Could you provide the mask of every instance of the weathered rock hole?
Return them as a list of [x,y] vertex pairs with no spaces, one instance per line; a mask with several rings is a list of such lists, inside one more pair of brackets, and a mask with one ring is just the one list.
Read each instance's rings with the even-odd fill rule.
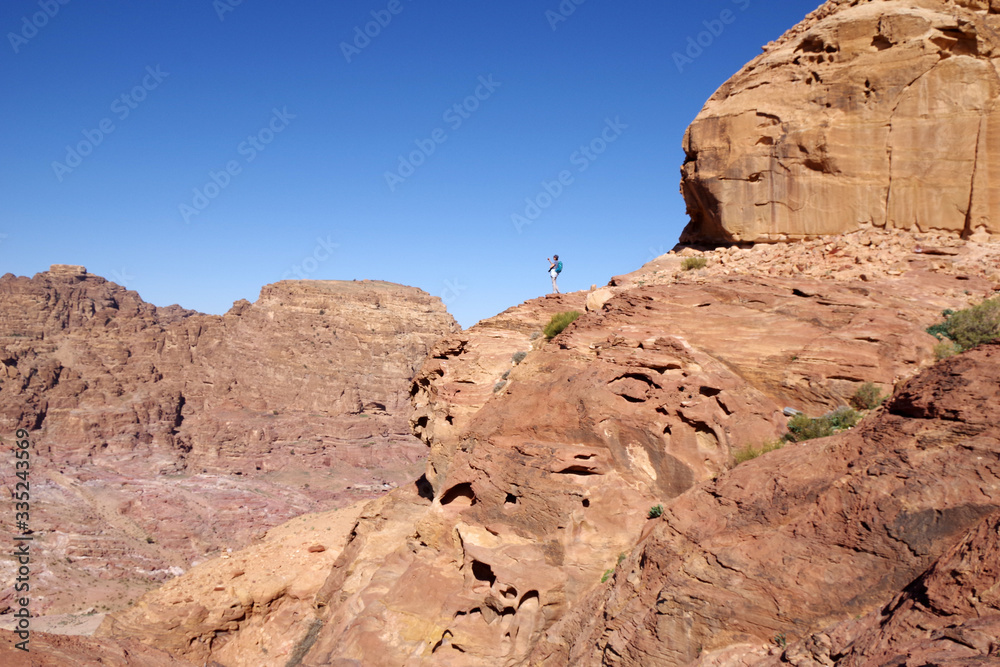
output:
[[433,487],[424,474],[422,475],[416,480],[415,485],[419,496],[427,500],[433,501],[434,493]]
[[699,392],[702,396],[709,397],[714,397],[720,394],[722,390],[715,388],[706,386],[702,386],[699,390]]
[[590,507],[590,503],[589,499],[586,499],[586,498],[582,500],[582,504],[584,508],[588,508]]
[[775,143],[773,138],[769,136],[760,137],[756,143],[758,145],[764,145],[771,146]]
[[874,37],[870,45],[879,51],[881,51],[890,48],[895,45],[891,40],[880,34]]
[[496,583],[496,576],[491,567],[487,564],[474,559],[472,562],[472,571],[473,575],[476,580],[486,582],[491,587]]
[[596,455],[594,454],[579,454],[574,457],[574,458],[578,460],[589,460],[593,459]]
[[477,503],[477,499],[470,483],[461,483],[449,489],[442,495],[441,502],[441,506],[446,506],[454,503],[458,506],[472,506]]
[[598,475],[599,473],[591,468],[585,467],[586,466],[571,465],[564,469],[557,471],[557,474],[569,474],[583,476]]
[[418,418],[415,422],[416,426],[422,428],[426,428],[429,422],[428,416],[423,416]]
[[540,607],[540,599],[538,591],[533,590],[526,593],[521,600],[520,604],[518,606],[518,611],[526,608],[529,609],[536,609]]
[[517,496],[514,495],[510,493],[507,493],[506,496],[505,500],[505,504],[517,504],[518,500]]

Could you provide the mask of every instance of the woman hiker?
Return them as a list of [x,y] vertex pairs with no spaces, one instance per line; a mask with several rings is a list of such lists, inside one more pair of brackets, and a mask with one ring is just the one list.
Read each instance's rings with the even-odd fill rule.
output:
[[552,259],[546,258],[550,265],[549,270],[550,277],[551,275],[553,292],[556,294],[560,294],[556,281],[563,268],[563,262],[559,261],[559,255],[554,255]]

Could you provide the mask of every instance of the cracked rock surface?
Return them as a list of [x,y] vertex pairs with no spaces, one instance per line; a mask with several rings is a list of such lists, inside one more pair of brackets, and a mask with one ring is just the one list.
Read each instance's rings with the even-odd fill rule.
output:
[[966,237],[1000,234],[1000,79],[996,64],[1000,49],[1000,3],[984,0],[829,0],[749,63],[713,95],[688,130],[684,142],[686,154],[681,187],[692,219],[680,240],[686,243],[786,241],[847,232],[868,226],[924,231],[936,230]]

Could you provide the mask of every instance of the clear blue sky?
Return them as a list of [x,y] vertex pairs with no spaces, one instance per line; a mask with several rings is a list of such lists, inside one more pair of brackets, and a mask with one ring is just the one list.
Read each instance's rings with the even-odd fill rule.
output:
[[[32,275],[55,263],[77,264],[137,291],[149,302],[222,314],[239,298],[255,300],[262,286],[287,277],[386,280],[416,286],[443,298],[463,327],[550,290],[545,257],[559,253],[567,267],[559,280],[564,291],[583,289],[635,268],[673,246],[687,221],[678,188],[682,133],[712,92],[771,41],[820,4],[817,0],[712,0],[697,2],[561,0],[296,0],[173,0],[169,1],[3,0],[0,17],[0,274]],[[547,207],[530,211],[526,198]],[[514,225],[515,213],[531,224]]]

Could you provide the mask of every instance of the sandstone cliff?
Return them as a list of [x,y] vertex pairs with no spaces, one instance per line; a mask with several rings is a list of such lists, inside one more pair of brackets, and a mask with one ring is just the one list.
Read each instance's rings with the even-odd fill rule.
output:
[[[988,345],[941,364],[907,383],[878,415],[850,433],[790,446],[750,462],[678,498],[636,550],[617,569],[610,586],[594,594],[551,630],[534,654],[537,659],[572,665],[680,665],[693,663],[702,653],[757,641],[760,649],[739,649],[745,664],[755,664],[770,641],[781,645],[834,622],[880,609],[881,620],[853,630],[857,643],[819,639],[821,660],[810,664],[920,664],[887,661],[900,653],[899,640],[932,639],[932,629],[968,625],[972,651],[956,648],[950,655],[985,659],[1000,647],[973,638],[998,620],[992,562],[945,554],[968,534],[972,547],[984,555],[991,541],[977,524],[986,516],[1000,517],[1000,400],[1000,345]],[[947,585],[953,579],[959,590],[932,598],[917,592],[921,587],[943,592],[941,584],[917,583],[897,602],[882,607],[941,556],[943,560],[926,578]],[[701,665],[720,664],[717,656],[706,656]],[[792,647],[785,656],[803,657]],[[908,611],[899,608],[916,596]],[[961,587],[973,593],[962,598]]]
[[1000,167],[1000,80],[995,63],[1000,50],[1000,4],[985,0],[829,0],[742,69],[712,96],[685,135],[686,161],[682,170],[682,187],[691,220],[680,241],[701,244],[795,240],[871,227],[945,231],[965,237],[1000,233],[1000,193],[996,176]]
[[[366,507],[323,587],[314,596],[316,632],[296,646],[304,665],[518,665],[542,656],[552,664],[579,664],[596,640],[576,646],[570,639],[585,629],[603,638],[603,617],[597,613],[603,576],[635,565],[656,535],[646,513],[651,506],[662,503],[671,517],[691,505],[690,523],[706,530],[729,521],[709,511],[729,501],[713,500],[717,484],[747,493],[774,493],[776,473],[743,466],[728,474],[734,450],[773,439],[785,430],[785,406],[816,415],[844,403],[865,380],[889,389],[933,362],[934,339],[923,331],[946,308],[961,307],[988,294],[992,286],[980,265],[1000,259],[1000,247],[960,243],[938,248],[940,239],[844,238],[836,255],[845,258],[883,251],[892,273],[868,265],[869,282],[852,281],[857,266],[812,278],[786,276],[810,247],[704,253],[709,266],[699,271],[682,271],[680,254],[665,256],[632,275],[616,278],[600,300],[577,294],[534,300],[439,342],[412,383],[413,428],[432,449],[425,477]],[[862,564],[900,557],[907,566],[898,576],[867,573],[880,583],[848,611],[865,612],[892,595],[962,536],[944,530],[913,556],[900,546],[906,539],[884,538],[893,549]],[[764,500],[734,531],[731,543],[776,530],[771,543],[782,544],[784,511],[798,502],[803,514],[832,511],[817,503],[818,486],[797,482],[773,512]],[[104,626],[110,635],[155,637],[159,647],[187,646],[177,614],[150,613],[141,607]],[[835,619],[833,597],[828,612],[811,616],[785,614],[747,629],[735,640],[765,642],[778,624],[790,640]],[[825,459],[825,448],[802,445],[760,460],[800,453],[795,469],[816,480],[850,466],[849,451]],[[879,522],[909,530],[906,516],[923,517],[916,505],[886,505],[894,490],[879,485],[866,492]],[[553,312],[587,307],[591,311],[549,343],[537,335]],[[831,580],[841,575],[827,561],[805,548],[786,569]],[[240,624],[232,633],[178,652],[193,659],[217,659],[245,632]],[[868,427],[908,442],[903,422]],[[655,595],[656,584],[630,577],[639,595]],[[731,636],[721,634],[702,649],[725,646]],[[982,512],[956,513],[966,527]],[[647,621],[628,617],[623,626],[639,629]],[[967,489],[948,501],[960,506],[973,487]],[[773,277],[758,276],[760,265],[777,269]],[[969,472],[956,463],[949,475]],[[954,481],[941,472],[942,489]],[[759,544],[766,559],[779,557]],[[806,597],[787,604],[810,605]]]
[[256,304],[240,301],[224,316],[203,315],[175,307],[158,309],[131,292],[77,267],[58,267],[31,278],[4,275],[0,284],[0,435],[24,426],[31,431],[37,458],[32,468],[33,527],[53,579],[37,582],[36,613],[119,605],[131,596],[124,584],[148,585],[177,574],[207,552],[242,546],[261,531],[295,515],[371,496],[413,478],[426,452],[409,431],[407,386],[434,342],[458,327],[439,301],[416,289],[376,282],[286,281],[264,287]]

